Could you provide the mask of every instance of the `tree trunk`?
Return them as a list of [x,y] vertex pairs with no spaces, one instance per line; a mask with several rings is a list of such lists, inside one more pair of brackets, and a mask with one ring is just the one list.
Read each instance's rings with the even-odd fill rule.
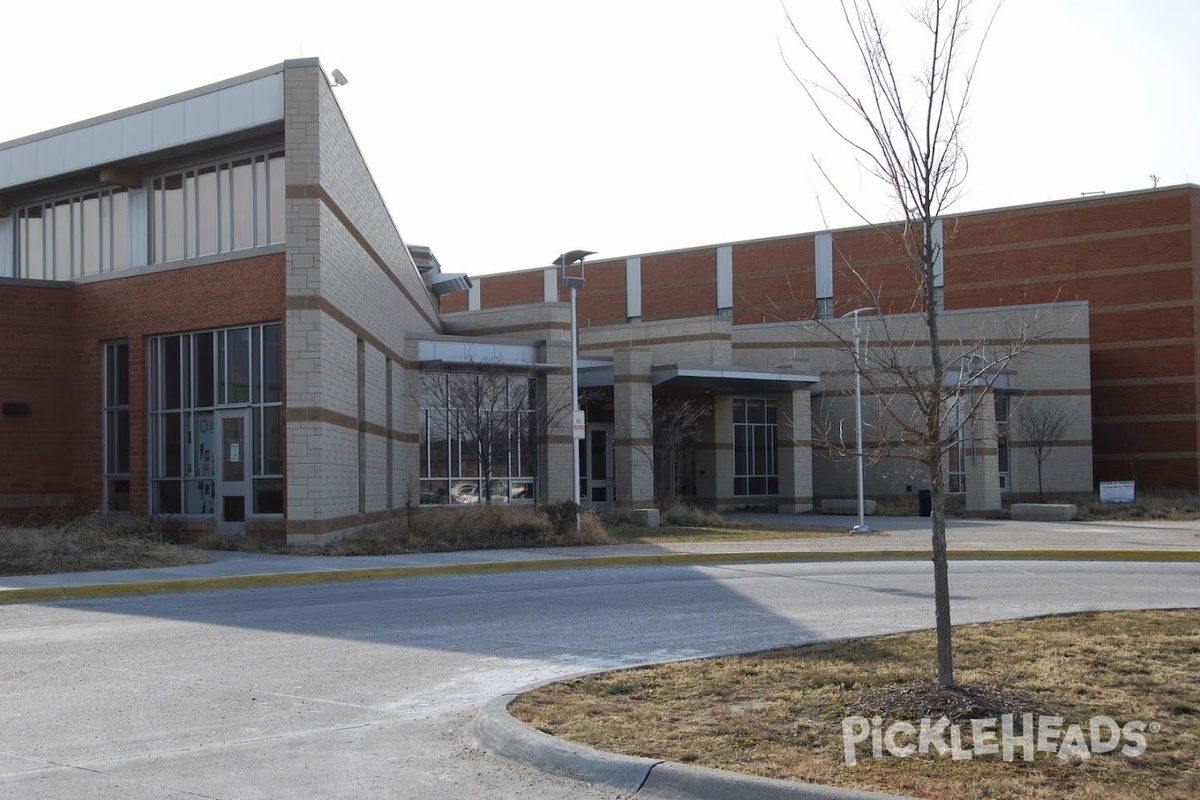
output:
[[935,286],[936,245],[933,234],[934,216],[929,208],[924,208],[922,252],[924,289],[931,365],[930,404],[926,421],[926,460],[930,477],[931,502],[932,556],[934,572],[935,623],[936,629],[939,685],[946,687],[954,686],[951,621],[947,555],[945,512],[945,485],[943,480],[942,457],[945,448],[942,444],[944,414],[945,369],[940,348],[939,312]]
[[931,447],[927,464],[929,468],[931,498],[932,555],[934,574],[935,621],[937,645],[938,679],[940,685],[947,687],[954,685],[951,623],[945,514],[945,495],[940,452]]

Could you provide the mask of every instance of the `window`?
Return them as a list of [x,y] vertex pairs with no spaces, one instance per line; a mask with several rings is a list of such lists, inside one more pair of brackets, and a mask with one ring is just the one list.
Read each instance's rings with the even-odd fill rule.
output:
[[282,353],[281,324],[275,323],[152,338],[149,343],[151,513],[160,514],[209,515],[214,513],[218,413],[224,409],[250,409],[250,425],[247,436],[251,458],[252,509],[255,515],[283,514],[284,508],[283,460]]
[[777,423],[777,407],[773,401],[760,398],[735,398],[733,402],[734,466],[734,495],[739,496],[778,495],[778,465],[776,445]]
[[832,318],[833,308],[833,297],[818,297],[816,301],[815,319],[820,320],[828,320]]
[[814,238],[814,252],[815,294],[816,302],[814,318],[818,320],[830,320],[833,315],[834,296],[833,285],[833,245],[831,233],[819,233]]
[[114,342],[103,345],[103,481],[104,509],[110,513],[127,513],[129,509],[130,481],[129,472],[129,419],[128,342]]
[[1009,437],[1008,425],[1009,417],[1009,398],[1004,395],[996,394],[994,404],[995,412],[998,467],[1000,488],[1002,492],[1008,492],[1010,484]]
[[242,157],[157,177],[151,181],[152,259],[159,263],[229,252],[283,242],[285,234],[284,152],[277,151]]
[[532,501],[534,468],[536,453],[533,383],[527,376],[498,373],[429,373],[421,375],[420,449],[421,465],[420,504],[472,504],[486,501],[497,502]]
[[[956,396],[948,401],[950,405],[948,416],[949,424],[955,433],[955,438],[948,451],[947,479],[947,492],[952,493],[963,493],[967,490],[966,467],[968,457],[974,458],[974,452],[968,452],[967,440],[968,436],[966,415],[970,405],[969,398]],[[999,485],[1002,492],[1009,492],[1010,478],[1010,456],[1008,427],[1009,405],[1007,396],[996,394],[994,397]]]
[[23,278],[53,280],[66,280],[128,267],[130,256],[129,209],[130,203],[128,190],[124,188],[111,188],[59,199],[19,209],[15,212],[16,228],[16,274]]
[[954,494],[966,492],[966,478],[967,438],[965,413],[968,403],[962,397],[956,396],[947,401],[949,405],[947,418],[955,440],[949,447],[947,471],[947,492]]

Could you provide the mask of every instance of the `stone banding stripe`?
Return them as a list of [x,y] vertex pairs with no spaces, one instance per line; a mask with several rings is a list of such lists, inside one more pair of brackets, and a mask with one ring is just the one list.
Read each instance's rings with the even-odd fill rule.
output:
[[331,197],[323,186],[307,184],[285,186],[285,196],[290,199],[317,199],[328,208],[382,272],[405,297],[409,303],[425,320],[433,330],[440,331],[442,327],[439,319],[429,314],[398,277],[349,217]]

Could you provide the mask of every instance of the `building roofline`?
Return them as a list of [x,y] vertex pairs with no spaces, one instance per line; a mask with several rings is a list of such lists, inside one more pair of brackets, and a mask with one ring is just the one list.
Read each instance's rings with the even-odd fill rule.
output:
[[[740,240],[722,241],[684,247],[624,254],[608,257],[595,258],[589,262],[589,266],[622,261],[629,258],[641,258],[689,253],[710,250],[727,246],[739,246],[780,242],[814,236],[825,233],[837,234],[881,228],[900,223],[893,221],[813,230]],[[1143,195],[1162,194],[1191,191],[1200,192],[1200,184],[1182,183],[1158,187],[1102,194],[1091,194],[1079,197],[1017,204],[969,211],[944,213],[940,218],[953,219],[1010,213],[1033,209],[1047,209],[1057,206],[1091,203],[1099,203]],[[493,276],[505,276],[543,271],[547,266],[534,267],[476,275],[477,279],[485,281]]]
[[210,84],[101,115],[0,143],[0,151],[110,121],[207,94],[226,88],[248,82],[295,67],[319,66],[319,59],[314,58],[290,59],[277,64]]

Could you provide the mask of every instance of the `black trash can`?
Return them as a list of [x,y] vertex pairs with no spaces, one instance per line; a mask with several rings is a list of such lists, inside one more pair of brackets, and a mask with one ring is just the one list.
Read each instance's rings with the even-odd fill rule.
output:
[[932,509],[932,505],[931,490],[927,489],[920,489],[918,492],[918,514],[922,517],[931,517]]

